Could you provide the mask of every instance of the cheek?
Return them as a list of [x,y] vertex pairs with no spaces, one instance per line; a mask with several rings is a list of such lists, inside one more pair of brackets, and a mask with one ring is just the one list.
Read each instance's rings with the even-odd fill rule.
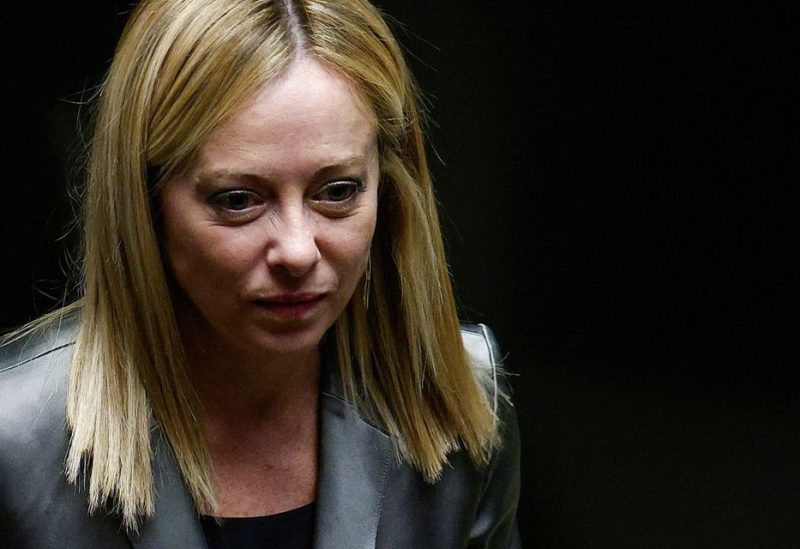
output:
[[375,226],[375,219],[373,215],[356,225],[343,227],[339,227],[335,230],[327,230],[319,243],[325,254],[337,269],[341,277],[351,277],[357,280],[366,266]]
[[190,294],[206,290],[216,295],[224,287],[238,287],[244,283],[243,277],[247,272],[252,260],[258,253],[252,239],[227,228],[173,218],[171,223],[165,224],[165,252],[167,262],[174,277],[180,286]]

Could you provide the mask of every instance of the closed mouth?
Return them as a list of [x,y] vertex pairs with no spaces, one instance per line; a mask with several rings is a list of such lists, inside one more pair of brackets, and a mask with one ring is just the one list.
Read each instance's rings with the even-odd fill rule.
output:
[[306,293],[302,294],[280,295],[257,300],[255,302],[261,309],[269,312],[270,314],[287,319],[300,319],[311,313],[316,306],[325,298],[326,294],[318,293]]
[[322,299],[325,294],[319,293],[300,293],[298,294],[288,294],[265,297],[257,300],[260,303],[267,305],[281,306],[284,305],[289,306],[294,305],[298,305],[316,302]]

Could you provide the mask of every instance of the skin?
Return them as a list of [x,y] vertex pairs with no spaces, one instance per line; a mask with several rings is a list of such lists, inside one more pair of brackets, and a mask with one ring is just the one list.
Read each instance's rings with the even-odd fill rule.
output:
[[307,55],[294,60],[281,77],[267,84],[239,113],[212,134],[192,166],[164,185],[160,197],[167,264],[177,285],[177,316],[196,386],[206,413],[206,428],[215,469],[220,516],[258,516],[295,508],[315,499],[317,456],[317,397],[321,339],[347,304],[365,269],[376,222],[379,164],[374,118],[347,81]]

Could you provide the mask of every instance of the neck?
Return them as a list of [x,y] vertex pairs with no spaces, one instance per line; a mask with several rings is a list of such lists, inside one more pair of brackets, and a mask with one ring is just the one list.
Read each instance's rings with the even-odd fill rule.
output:
[[186,324],[179,324],[193,383],[202,404],[202,417],[207,445],[213,463],[214,479],[219,505],[215,512],[220,516],[255,516],[275,513],[307,504],[315,499],[318,461],[318,399],[321,352],[319,347],[291,353],[272,353],[262,348],[256,351],[215,337],[207,331],[189,329]]
[[211,417],[221,419],[228,416],[235,421],[279,416],[299,406],[314,409],[316,405],[320,364],[320,354],[318,348],[312,352],[284,357],[262,357],[258,359],[230,356],[222,356],[218,353],[206,354],[200,358],[188,356],[196,389],[204,407],[205,413]]
[[247,352],[226,347],[218,342],[211,342],[184,332],[183,336],[187,358],[195,388],[202,403],[207,420],[213,423],[233,423],[243,427],[249,424],[286,418],[300,410],[316,410],[317,403],[321,354],[319,347],[309,350],[287,354],[276,354],[263,351]]

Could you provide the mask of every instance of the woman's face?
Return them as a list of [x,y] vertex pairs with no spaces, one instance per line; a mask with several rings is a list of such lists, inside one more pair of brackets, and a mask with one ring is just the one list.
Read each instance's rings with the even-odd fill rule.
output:
[[179,307],[180,319],[196,326],[205,345],[243,353],[288,354],[313,350],[346,305],[365,269],[376,222],[379,165],[375,124],[348,82],[310,58],[302,57],[293,62],[283,76],[264,87],[234,118],[214,132],[201,150],[194,164],[164,186],[159,200],[163,212],[164,246],[171,273],[188,300],[188,307]]

